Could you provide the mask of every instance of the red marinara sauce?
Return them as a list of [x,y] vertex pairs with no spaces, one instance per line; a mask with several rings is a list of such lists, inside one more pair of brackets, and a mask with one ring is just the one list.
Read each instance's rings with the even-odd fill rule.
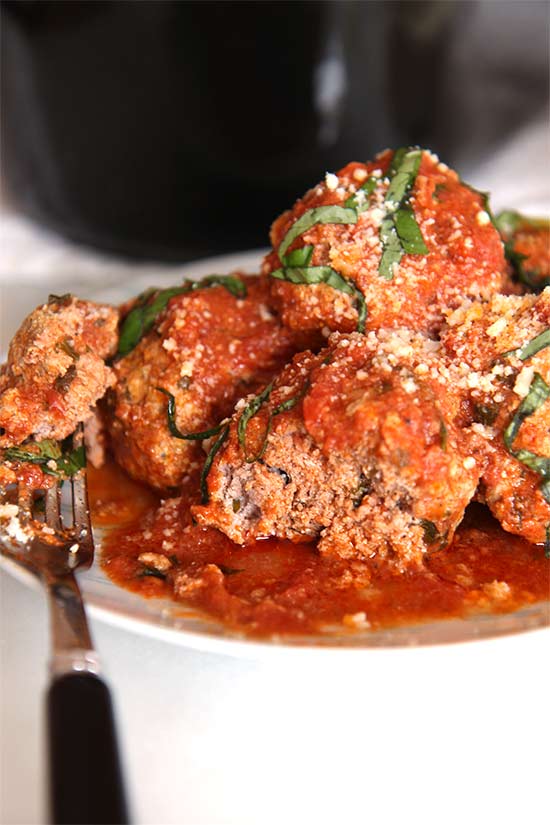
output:
[[549,598],[550,564],[542,548],[503,531],[484,506],[472,505],[449,548],[427,555],[423,569],[402,574],[371,563],[324,559],[318,554],[315,544],[298,544],[277,540],[259,541],[244,547],[234,544],[218,530],[193,525],[189,511],[192,500],[168,499],[163,502],[145,486],[132,481],[112,462],[100,470],[89,470],[89,491],[94,525],[110,528],[102,543],[102,566],[110,580],[145,597],[168,597],[192,607],[235,630],[257,638],[289,634],[388,628],[484,613],[506,613]]

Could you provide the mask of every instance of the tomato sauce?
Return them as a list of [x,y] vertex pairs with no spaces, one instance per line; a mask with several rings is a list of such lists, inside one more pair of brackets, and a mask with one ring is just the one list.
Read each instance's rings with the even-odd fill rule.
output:
[[110,464],[101,470],[89,470],[89,491],[94,525],[110,528],[102,544],[102,567],[112,581],[145,597],[168,597],[197,609],[235,630],[259,638],[273,635],[387,628],[490,612],[503,614],[549,598],[550,562],[544,555],[544,549],[503,531],[484,506],[471,505],[450,547],[427,555],[422,569],[401,574],[381,564],[321,558],[314,544],[294,544],[288,541],[263,540],[244,547],[235,544],[217,530],[193,525],[188,507],[195,502],[172,498],[163,502],[144,486],[130,480],[117,466]]

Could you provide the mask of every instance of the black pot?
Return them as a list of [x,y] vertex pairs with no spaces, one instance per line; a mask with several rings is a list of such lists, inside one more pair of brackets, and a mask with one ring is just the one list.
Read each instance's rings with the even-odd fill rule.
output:
[[437,120],[450,39],[458,13],[465,14],[464,4],[432,2],[278,2],[2,2],[2,104],[3,178],[9,194],[20,209],[71,238],[130,255],[172,260],[267,244],[270,222],[328,170],[335,170],[351,159],[365,160],[384,147],[417,142],[445,152],[453,145]]

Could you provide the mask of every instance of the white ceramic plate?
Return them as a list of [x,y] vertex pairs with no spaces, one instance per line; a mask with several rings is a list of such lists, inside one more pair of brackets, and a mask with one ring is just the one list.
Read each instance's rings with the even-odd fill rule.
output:
[[[89,571],[79,574],[83,594],[90,614],[102,621],[140,634],[192,648],[254,658],[268,654],[287,653],[327,655],[328,650],[357,655],[359,650],[464,642],[500,636],[549,626],[550,622],[550,603],[539,603],[512,614],[479,616],[474,618],[441,621],[394,629],[299,637],[262,642],[249,640],[239,634],[229,631],[218,622],[209,618],[198,618],[196,612],[179,603],[163,599],[145,599],[131,592],[118,587],[107,578],[97,560]],[[152,285],[167,286],[179,283],[184,277],[199,278],[212,273],[224,274],[236,269],[252,273],[259,271],[262,250],[213,258],[176,268],[158,284],[141,268],[136,279],[95,291],[89,289],[82,290],[82,297],[89,297],[99,301],[118,303]],[[33,576],[2,557],[0,562],[4,568],[28,585],[38,588],[40,584]],[[51,291],[55,291],[55,283],[49,283],[41,297],[34,286],[32,292],[32,305],[21,307],[20,319]],[[5,352],[8,341],[1,340],[0,351]],[[100,535],[97,543],[100,550]]]

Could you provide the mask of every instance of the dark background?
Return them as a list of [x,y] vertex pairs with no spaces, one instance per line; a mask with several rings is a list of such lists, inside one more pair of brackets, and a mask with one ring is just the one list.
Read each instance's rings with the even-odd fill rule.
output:
[[413,143],[430,147],[459,168],[489,156],[520,127],[546,110],[548,98],[548,6],[546,2],[491,0],[440,0],[305,2],[203,2],[2,2],[2,177],[10,200],[22,211],[68,237],[130,256],[174,260],[266,245],[270,222],[328,170],[334,171],[350,160],[365,160],[384,148]]

